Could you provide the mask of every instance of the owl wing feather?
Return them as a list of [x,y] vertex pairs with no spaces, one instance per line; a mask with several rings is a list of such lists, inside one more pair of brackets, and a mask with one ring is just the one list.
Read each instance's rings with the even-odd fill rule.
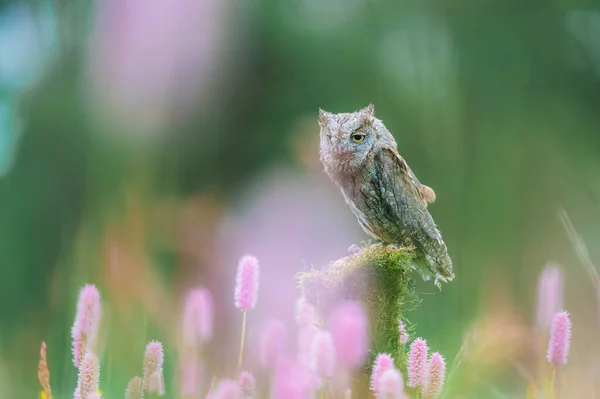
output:
[[433,189],[421,183],[403,158],[395,149],[388,149],[396,159],[397,158],[400,168],[409,178],[415,187],[420,198],[422,198],[426,205],[435,202],[436,197],[435,193]]
[[385,187],[386,192],[381,192],[381,197],[389,209],[402,224],[402,228],[423,254],[428,262],[432,273],[436,276],[436,280],[453,279],[452,263],[447,253],[447,249],[432,217],[427,210],[427,202],[423,195],[422,185],[416,178],[402,157],[394,149],[383,149],[380,154],[382,169],[380,173],[381,187]]

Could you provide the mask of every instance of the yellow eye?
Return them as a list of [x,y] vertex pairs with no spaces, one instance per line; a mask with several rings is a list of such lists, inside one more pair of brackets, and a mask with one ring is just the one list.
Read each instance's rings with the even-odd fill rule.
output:
[[359,143],[365,140],[366,134],[362,133],[353,133],[351,136],[352,141]]

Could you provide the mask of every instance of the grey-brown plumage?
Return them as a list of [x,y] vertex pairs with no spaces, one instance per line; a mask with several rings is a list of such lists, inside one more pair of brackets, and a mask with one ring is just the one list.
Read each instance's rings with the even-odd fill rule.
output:
[[416,259],[421,273],[426,280],[434,275],[436,286],[453,279],[452,263],[440,233],[427,209],[427,204],[435,201],[435,195],[432,189],[420,183],[403,158],[398,154],[396,141],[381,121],[375,118],[373,104],[354,113],[334,114],[321,110],[319,115],[321,160],[328,175],[340,188],[347,203],[350,207],[364,230],[373,237],[387,244],[396,244],[413,247],[417,255]]

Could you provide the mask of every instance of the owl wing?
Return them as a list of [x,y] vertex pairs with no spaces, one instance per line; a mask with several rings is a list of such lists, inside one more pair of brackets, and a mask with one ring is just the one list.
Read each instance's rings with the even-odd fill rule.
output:
[[380,172],[381,186],[386,190],[380,194],[387,207],[402,226],[402,228],[428,263],[427,267],[436,278],[436,282],[440,280],[444,281],[453,279],[452,262],[448,255],[446,246],[442,239],[441,234],[427,208],[427,203],[422,186],[403,159],[396,151],[387,149],[380,152],[380,160],[382,168]]
[[425,202],[426,205],[435,201],[436,197],[435,193],[433,189],[425,185],[420,183],[416,176],[403,158],[398,154],[397,150],[393,149],[389,149],[389,152],[391,152],[392,156],[396,158],[401,171],[405,174],[412,183],[417,191],[417,193],[421,199]]

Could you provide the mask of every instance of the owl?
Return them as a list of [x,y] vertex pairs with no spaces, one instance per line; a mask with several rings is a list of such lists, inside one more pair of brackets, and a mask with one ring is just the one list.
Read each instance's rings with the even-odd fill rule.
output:
[[344,198],[366,233],[385,244],[395,244],[415,248],[415,265],[426,281],[433,277],[435,285],[440,287],[442,282],[451,281],[454,277],[452,263],[441,234],[427,208],[428,204],[435,201],[435,193],[430,187],[421,184],[404,159],[399,155],[395,139],[382,122],[374,116],[374,106],[370,105],[356,112],[335,114],[319,110],[320,140],[320,158],[326,173],[335,184],[340,188]]

